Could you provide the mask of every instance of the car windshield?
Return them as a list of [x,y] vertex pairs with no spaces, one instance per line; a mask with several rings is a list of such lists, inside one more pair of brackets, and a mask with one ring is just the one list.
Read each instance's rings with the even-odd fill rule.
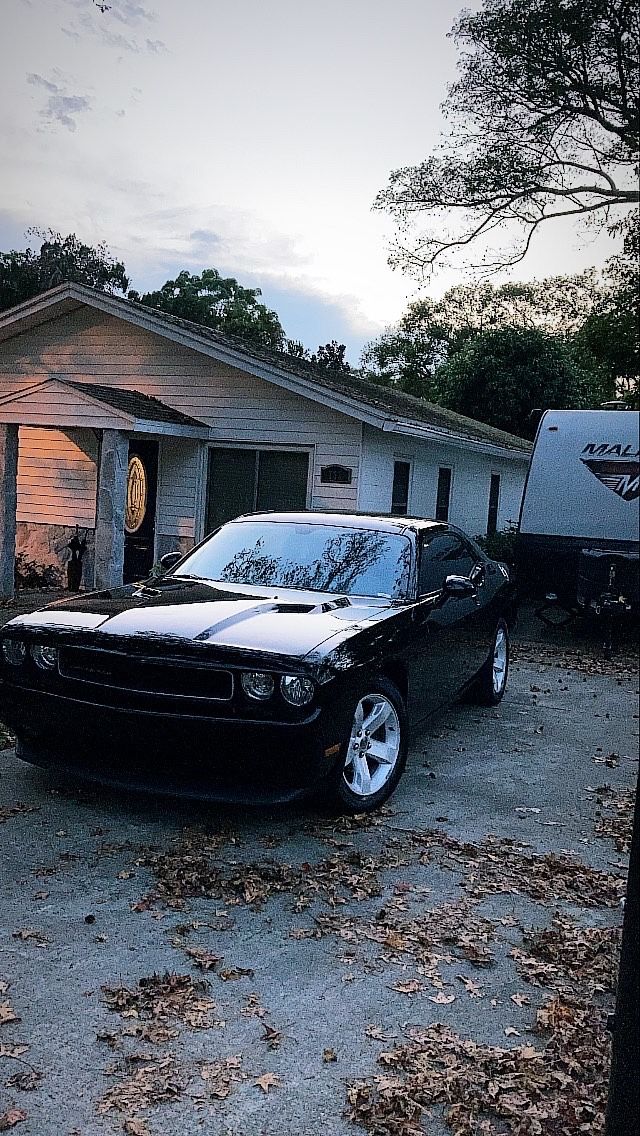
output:
[[386,597],[393,599],[406,599],[411,559],[411,543],[406,536],[371,529],[346,527],[322,524],[260,520],[229,523],[224,526],[180,565],[178,573],[226,583],[298,589],[341,594]]

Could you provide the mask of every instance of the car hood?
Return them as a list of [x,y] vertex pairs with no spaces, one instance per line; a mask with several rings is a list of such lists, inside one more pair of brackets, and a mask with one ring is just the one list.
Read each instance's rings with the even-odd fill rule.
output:
[[388,614],[394,605],[387,598],[351,597],[286,589],[249,587],[167,577],[160,580],[62,600],[31,614],[17,617],[7,627],[71,633],[89,631],[107,646],[126,639],[205,644],[303,658],[328,640],[339,642]]

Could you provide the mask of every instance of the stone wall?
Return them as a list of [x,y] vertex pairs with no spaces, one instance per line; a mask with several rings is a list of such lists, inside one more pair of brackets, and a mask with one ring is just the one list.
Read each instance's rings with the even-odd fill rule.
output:
[[[19,521],[17,525],[16,540],[16,556],[19,567],[46,575],[46,582],[66,587],[66,564],[71,555],[66,546],[75,533],[75,527],[69,526],[38,524]],[[83,568],[82,587],[89,591],[93,585],[94,557],[94,530],[80,528],[78,535],[87,537],[87,550],[82,562]]]

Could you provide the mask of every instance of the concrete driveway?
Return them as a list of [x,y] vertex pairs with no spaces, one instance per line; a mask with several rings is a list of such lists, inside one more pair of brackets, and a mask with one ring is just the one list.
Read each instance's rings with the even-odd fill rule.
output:
[[246,812],[69,787],[18,761],[10,748],[0,754],[0,1131],[13,1126],[21,1136],[88,1136],[123,1131],[136,1136],[300,1134],[343,1136],[365,1130],[391,1136],[428,1131],[534,1132],[532,1118],[563,1116],[564,1126],[540,1131],[600,1131],[606,1076],[606,1030],[626,865],[626,841],[638,738],[637,683],[624,660],[604,669],[582,656],[528,642],[514,663],[508,694],[498,711],[457,705],[414,742],[406,776],[389,806],[373,819],[337,820],[309,809]]

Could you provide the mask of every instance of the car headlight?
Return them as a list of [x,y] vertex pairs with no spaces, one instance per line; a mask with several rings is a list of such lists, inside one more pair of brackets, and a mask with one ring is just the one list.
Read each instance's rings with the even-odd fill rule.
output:
[[46,671],[50,671],[57,668],[58,654],[56,647],[38,644],[34,644],[31,649],[32,657],[39,668]]
[[21,640],[17,639],[5,638],[2,642],[2,654],[4,659],[8,664],[17,666],[23,664],[26,657],[26,644]]
[[314,698],[314,685],[312,681],[306,677],[294,675],[283,675],[280,681],[280,686],[282,694],[286,701],[294,706],[300,707],[309,703]]
[[272,697],[275,687],[273,676],[269,673],[252,671],[242,673],[241,678],[241,682],[244,692],[250,697],[257,700],[265,701]]

